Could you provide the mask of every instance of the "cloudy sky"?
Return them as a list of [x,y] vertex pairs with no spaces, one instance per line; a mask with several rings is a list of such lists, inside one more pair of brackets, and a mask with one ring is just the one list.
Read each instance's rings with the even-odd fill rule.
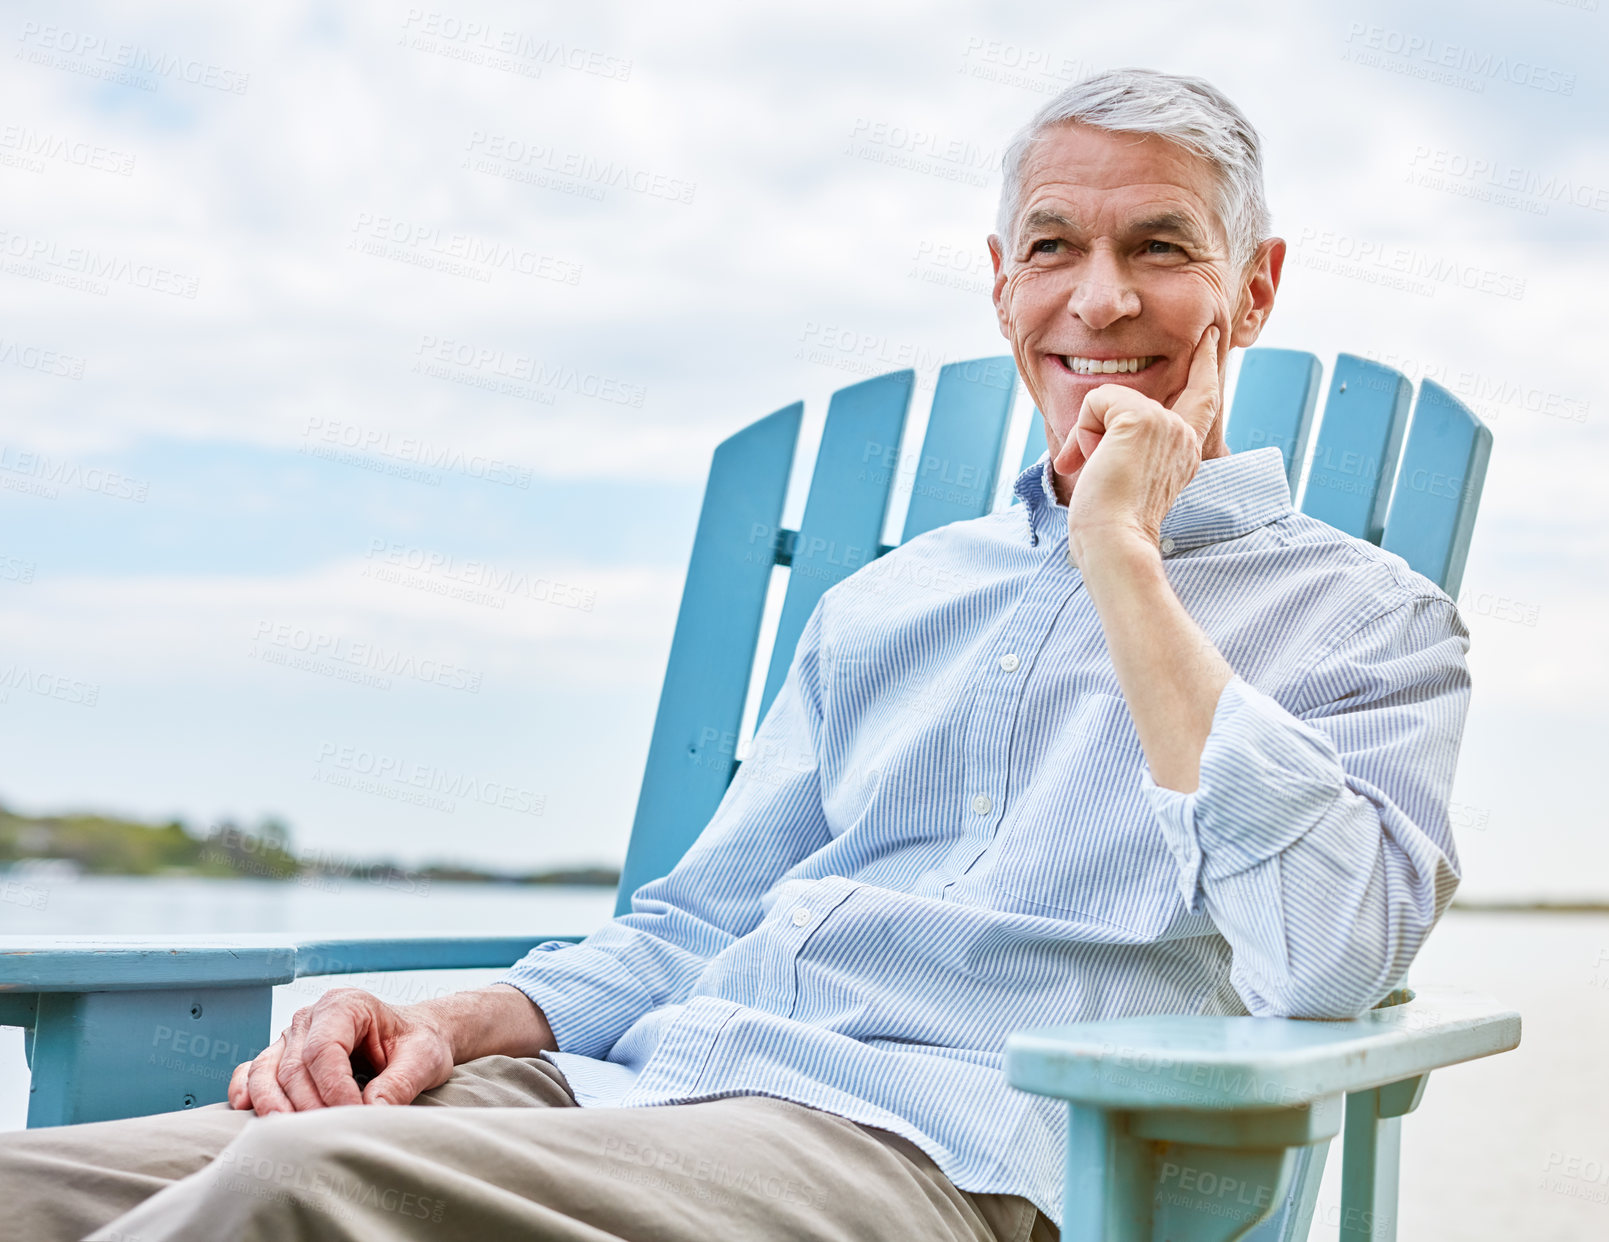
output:
[[[1595,0],[1452,4],[1218,4],[1039,4],[453,4],[5,5],[0,129],[0,801],[32,813],[81,808],[207,823],[283,818],[301,849],[521,867],[623,856],[708,459],[716,443],[755,418],[802,396],[814,434],[829,393],[859,376],[914,364],[925,387],[942,362],[1002,352],[984,282],[1002,143],[1051,93],[1097,68],[1135,64],[1207,76],[1235,98],[1265,134],[1274,225],[1293,247],[1266,345],[1370,355],[1459,391],[1492,426],[1496,444],[1462,595],[1476,685],[1455,798],[1468,895],[1609,895],[1609,824],[1590,778],[1605,751],[1609,394],[1604,381],[1603,289],[1609,286],[1608,16]],[[497,784],[507,805],[398,799],[404,765]],[[1390,288],[1387,254],[1479,276]],[[370,652],[404,653],[412,673],[380,678],[365,669]]]

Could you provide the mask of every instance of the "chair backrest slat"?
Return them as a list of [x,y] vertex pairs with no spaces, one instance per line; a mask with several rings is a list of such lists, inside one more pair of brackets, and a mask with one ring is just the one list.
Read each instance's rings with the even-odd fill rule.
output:
[[1006,355],[943,366],[939,378],[915,474],[901,542],[954,521],[980,517],[990,510],[1017,378],[1013,357]]
[[901,436],[914,385],[914,371],[904,370],[867,380],[836,392],[831,400],[803,516],[792,551],[791,570],[758,714],[763,719],[789,668],[798,638],[822,593],[878,555],[892,482],[897,472]]
[[1302,511],[1359,538],[1378,544],[1382,535],[1391,485],[1407,419],[1412,385],[1399,371],[1343,352],[1337,360],[1301,505]]
[[1413,569],[1438,583],[1450,596],[1457,597],[1491,450],[1492,434],[1452,393],[1428,378],[1422,382],[1385,525],[1381,547],[1402,556]]
[[1233,404],[1225,429],[1225,441],[1231,453],[1272,446],[1281,448],[1286,472],[1294,501],[1311,431],[1322,371],[1318,358],[1309,352],[1285,349],[1259,348],[1246,351],[1242,358]]
[[617,892],[616,915],[630,912],[630,895],[643,884],[669,873],[704,828],[727,790],[780,529],[780,521],[804,406],[796,402],[742,429],[716,448],[705,491],[627,854]]

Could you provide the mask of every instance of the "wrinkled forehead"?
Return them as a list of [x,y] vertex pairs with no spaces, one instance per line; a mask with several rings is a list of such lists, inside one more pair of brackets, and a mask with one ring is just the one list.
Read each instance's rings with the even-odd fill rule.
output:
[[1218,171],[1210,160],[1161,135],[1113,132],[1071,123],[1048,128],[1031,144],[1023,161],[1014,231],[1020,236],[1031,219],[1043,220],[1047,212],[1085,230],[1117,226],[1124,232],[1142,226],[1149,220],[1192,218],[1203,240],[1222,245],[1227,237],[1223,222],[1224,188]]

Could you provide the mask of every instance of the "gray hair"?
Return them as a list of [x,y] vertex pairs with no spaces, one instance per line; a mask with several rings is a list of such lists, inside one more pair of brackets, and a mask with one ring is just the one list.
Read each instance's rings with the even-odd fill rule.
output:
[[1228,239],[1231,266],[1243,269],[1272,228],[1264,190],[1260,136],[1250,122],[1226,96],[1204,80],[1146,69],[1106,70],[1069,87],[1047,103],[1011,141],[1003,156],[1003,180],[996,227],[1008,255],[1021,202],[1023,165],[1030,150],[1048,128],[1072,122],[1111,132],[1159,135],[1206,159],[1216,172],[1219,217]]

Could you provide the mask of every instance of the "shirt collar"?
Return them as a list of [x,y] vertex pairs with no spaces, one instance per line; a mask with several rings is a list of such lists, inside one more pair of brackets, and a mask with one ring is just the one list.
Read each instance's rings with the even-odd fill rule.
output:
[[[1163,519],[1160,530],[1164,555],[1211,543],[1237,538],[1293,512],[1282,452],[1276,445],[1205,460]],[[1051,478],[1049,450],[1017,477],[1012,490],[1022,501],[1030,545],[1065,538],[1067,531],[1067,507],[1056,500]]]

